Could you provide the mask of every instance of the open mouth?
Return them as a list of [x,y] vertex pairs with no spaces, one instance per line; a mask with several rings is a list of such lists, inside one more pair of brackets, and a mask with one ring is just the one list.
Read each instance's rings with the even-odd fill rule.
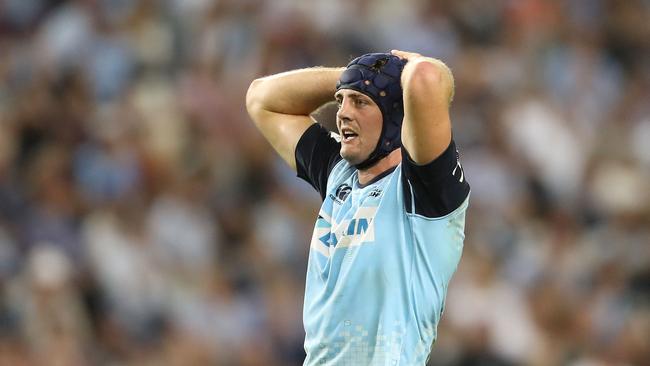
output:
[[349,142],[358,137],[358,134],[353,131],[349,129],[342,129],[342,135],[341,133],[342,138],[342,141],[347,142]]

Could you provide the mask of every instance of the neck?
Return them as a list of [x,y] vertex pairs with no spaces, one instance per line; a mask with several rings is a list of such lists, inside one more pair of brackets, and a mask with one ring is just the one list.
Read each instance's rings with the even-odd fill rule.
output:
[[358,177],[360,185],[364,185],[372,181],[376,177],[388,170],[398,165],[401,161],[401,149],[396,149],[388,155],[380,160],[375,164],[369,168],[358,170]]

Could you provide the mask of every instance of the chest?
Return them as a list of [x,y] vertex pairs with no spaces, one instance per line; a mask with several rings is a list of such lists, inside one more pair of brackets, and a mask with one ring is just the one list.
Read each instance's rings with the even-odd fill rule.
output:
[[376,226],[382,222],[383,212],[392,210],[391,197],[393,193],[390,189],[389,180],[383,180],[361,188],[352,178],[331,187],[324,203],[321,216],[326,222],[329,233],[326,245],[332,249],[336,247],[353,246],[366,242],[374,242],[376,234]]

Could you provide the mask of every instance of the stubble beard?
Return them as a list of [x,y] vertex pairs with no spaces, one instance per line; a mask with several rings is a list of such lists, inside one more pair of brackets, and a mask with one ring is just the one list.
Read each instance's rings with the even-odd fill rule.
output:
[[363,156],[363,155],[359,148],[357,151],[350,151],[350,149],[345,149],[341,148],[340,153],[341,157],[345,160],[350,164],[352,165],[356,165],[364,161],[365,161],[369,155],[368,153],[367,156]]

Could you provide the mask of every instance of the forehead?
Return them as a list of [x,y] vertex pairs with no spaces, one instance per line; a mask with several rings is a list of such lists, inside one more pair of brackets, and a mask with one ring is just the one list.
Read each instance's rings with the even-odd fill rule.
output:
[[366,95],[362,93],[355,90],[349,89],[340,89],[334,94],[335,98],[339,99],[344,97],[361,99],[365,99],[371,101],[373,100]]

